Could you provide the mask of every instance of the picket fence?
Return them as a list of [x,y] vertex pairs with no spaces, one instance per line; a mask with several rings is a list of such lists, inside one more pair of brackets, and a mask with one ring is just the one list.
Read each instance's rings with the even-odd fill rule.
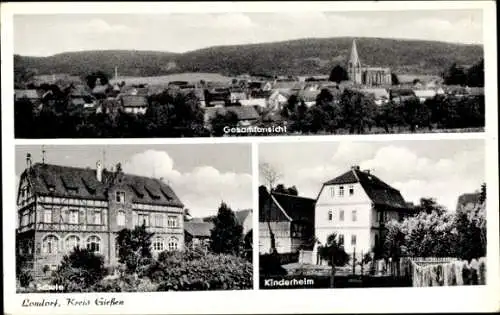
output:
[[447,286],[468,285],[484,285],[486,282],[486,259],[483,257],[478,260],[474,259],[470,262],[458,260],[441,263],[418,262],[410,260],[412,272],[412,281],[413,287]]

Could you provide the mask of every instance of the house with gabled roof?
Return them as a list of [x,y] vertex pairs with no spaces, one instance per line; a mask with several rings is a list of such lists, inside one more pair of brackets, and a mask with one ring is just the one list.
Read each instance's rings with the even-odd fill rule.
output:
[[269,254],[274,247],[278,253],[291,253],[299,251],[301,249],[307,249],[311,250],[314,245],[314,222],[315,212],[314,207],[315,203],[314,199],[302,197],[295,195],[280,193],[274,191],[270,193],[263,185],[259,189],[259,252],[262,254]]
[[21,255],[27,260],[27,268],[31,269],[36,277],[49,276],[49,271],[55,269],[63,257],[77,247],[86,248],[103,256],[106,264],[114,265],[118,262],[116,238],[118,232],[124,228],[132,229],[136,226],[144,224],[149,231],[155,233],[152,242],[152,251],[154,255],[166,250],[182,250],[184,242],[183,205],[171,187],[161,180],[124,173],[118,164],[115,171],[108,171],[98,161],[95,169],[37,163],[31,166],[31,158],[28,154],[26,169],[21,173],[17,197],[18,227],[16,231],[17,255]]
[[385,224],[392,220],[401,220],[415,211],[404,199],[399,190],[392,187],[374,175],[368,170],[362,170],[357,166],[353,166],[350,170],[328,181],[324,182],[316,200],[315,209],[315,235],[320,243],[325,244],[328,236],[333,233],[337,234],[347,253],[355,252],[358,254],[371,252],[376,244],[381,244],[384,238]]
[[123,111],[127,113],[140,114],[145,114],[149,105],[147,97],[142,95],[120,95],[119,98]]

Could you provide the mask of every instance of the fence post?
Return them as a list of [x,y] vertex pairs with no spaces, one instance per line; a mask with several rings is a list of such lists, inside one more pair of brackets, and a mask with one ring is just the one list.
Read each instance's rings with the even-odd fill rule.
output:
[[332,253],[331,262],[331,266],[332,270],[331,268],[330,284],[330,288],[334,288],[334,284],[335,270],[334,256]]

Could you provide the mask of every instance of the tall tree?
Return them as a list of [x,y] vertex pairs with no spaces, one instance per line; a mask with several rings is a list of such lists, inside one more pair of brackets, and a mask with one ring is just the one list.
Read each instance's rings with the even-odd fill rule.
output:
[[456,63],[453,63],[444,75],[444,83],[448,85],[465,85],[466,83],[466,74],[463,68],[458,66]]
[[327,237],[326,244],[318,248],[318,252],[320,257],[328,262],[330,266],[344,266],[349,260],[349,255],[345,252],[343,244],[339,238],[337,234],[333,233]]
[[349,79],[347,71],[342,66],[338,65],[336,65],[331,71],[329,78],[329,81],[339,83],[343,81],[347,81]]
[[100,71],[96,71],[86,76],[86,81],[88,86],[92,89],[96,86],[96,83],[98,79],[101,85],[105,85],[109,83],[109,74],[108,76],[105,72],[98,70]]
[[151,252],[151,239],[155,233],[148,232],[144,223],[140,226],[136,226],[133,230],[127,229],[122,229],[118,234],[116,238],[118,249],[119,262],[125,264],[129,273],[136,273],[140,265],[147,259],[152,257]]
[[[270,194],[272,193],[272,189],[277,181],[281,178],[281,174],[270,164],[266,162],[259,163],[259,170],[262,179],[266,182],[268,189],[265,188],[265,185],[263,188],[263,192],[267,195],[266,190],[269,192],[269,198],[267,198],[267,204],[269,212],[272,207],[272,200]],[[274,233],[271,226],[269,218],[264,218],[267,222],[270,233],[271,252],[273,253],[277,251],[276,246],[276,241]]]
[[395,73],[391,73],[391,81],[392,85],[399,85],[400,83],[400,81],[398,77]]
[[484,87],[484,59],[481,59],[478,63],[474,65],[467,70],[467,84],[468,86],[477,87]]
[[242,235],[243,227],[238,222],[233,211],[228,206],[226,203],[222,202],[218,210],[218,215],[213,219],[214,226],[211,232],[211,237],[210,248],[213,253],[224,253],[238,255],[240,254],[242,247]]

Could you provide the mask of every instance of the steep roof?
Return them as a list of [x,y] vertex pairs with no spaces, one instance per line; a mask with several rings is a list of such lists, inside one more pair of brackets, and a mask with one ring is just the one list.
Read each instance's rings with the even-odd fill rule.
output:
[[260,117],[254,107],[250,106],[230,106],[228,107],[205,107],[205,113],[208,120],[212,119],[218,114],[224,115],[229,112],[233,112],[238,118],[238,120],[255,120]]
[[184,231],[194,237],[210,237],[211,233],[212,228],[213,230],[214,224],[211,222],[185,222],[184,225]]
[[158,179],[128,174],[111,172],[103,170],[102,181],[98,181],[96,175],[96,170],[89,168],[80,168],[47,164],[36,163],[30,168],[24,171],[21,177],[27,176],[36,194],[72,198],[76,198],[100,200],[108,200],[108,191],[112,184],[114,178],[119,175],[121,180],[120,184],[129,187],[133,194],[133,202],[149,204],[166,205],[177,207],[182,207],[183,205],[170,186]]
[[292,195],[273,192],[271,196],[266,188],[260,186],[259,191],[259,221],[262,222],[266,221],[272,214],[264,212],[270,208],[265,208],[268,203],[270,198],[275,207],[279,210],[277,215],[272,215],[276,221],[291,221],[304,220],[314,222],[315,203],[315,199],[308,198]]
[[243,210],[237,211],[234,212],[236,219],[240,225],[243,225],[244,222],[248,216],[252,213],[252,209],[247,209]]
[[480,193],[466,193],[459,196],[457,204],[457,209],[464,207],[468,204],[472,204],[475,205],[479,203],[480,195]]
[[138,95],[123,95],[121,96],[122,104],[124,107],[147,107],[148,105],[147,98],[146,96]]
[[27,90],[15,90],[15,99],[17,100],[25,98],[30,99],[40,99],[40,97],[35,89],[29,89]]
[[324,183],[324,185],[349,184],[360,183],[368,196],[375,205],[385,206],[393,208],[397,208],[404,209],[408,208],[406,203],[400,192],[396,189],[384,182],[374,175],[367,173],[369,172],[361,171],[358,167],[353,167],[351,170],[335,178]]

